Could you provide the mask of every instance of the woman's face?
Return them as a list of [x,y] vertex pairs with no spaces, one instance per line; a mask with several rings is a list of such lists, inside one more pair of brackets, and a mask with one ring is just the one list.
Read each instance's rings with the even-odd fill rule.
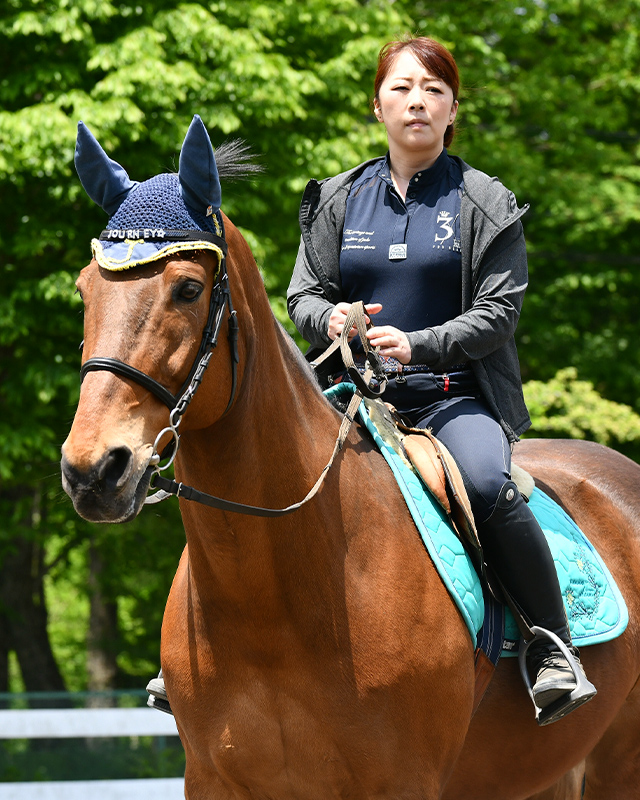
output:
[[419,156],[425,160],[435,160],[443,149],[443,140],[447,126],[453,122],[456,116],[458,104],[453,97],[453,91],[446,83],[426,69],[408,50],[403,50],[397,57],[380,87],[378,96],[373,103],[376,116],[386,127],[391,155]]

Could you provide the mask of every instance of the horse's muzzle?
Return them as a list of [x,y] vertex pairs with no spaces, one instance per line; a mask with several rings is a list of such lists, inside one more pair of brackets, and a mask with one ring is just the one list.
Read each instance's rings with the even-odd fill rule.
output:
[[149,486],[150,472],[146,470],[147,464],[136,465],[133,453],[128,446],[118,446],[107,450],[96,463],[84,468],[80,468],[74,465],[64,452],[61,461],[62,483],[64,489],[71,499],[78,514],[88,521],[111,523],[126,522],[135,518],[143,506]]

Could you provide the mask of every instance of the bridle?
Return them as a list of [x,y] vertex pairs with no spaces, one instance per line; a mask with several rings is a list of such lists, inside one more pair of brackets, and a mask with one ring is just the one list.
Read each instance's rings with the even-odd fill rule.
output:
[[[146,498],[145,504],[155,504],[173,495],[222,510],[262,517],[279,517],[293,512],[312,499],[319,490],[337,455],[341,451],[363,396],[379,396],[387,381],[379,367],[377,350],[368,346],[364,308],[362,302],[354,304],[346,320],[342,336],[329,348],[332,353],[339,345],[344,358],[348,351],[348,333],[353,324],[357,326],[371,365],[362,376],[357,372],[356,389],[344,414],[332,454],[315,484],[301,501],[281,509],[263,508],[222,499],[161,476],[160,472],[166,470],[173,462],[177,454],[180,439],[179,428],[181,420],[202,381],[206,369],[217,344],[225,310],[229,310],[228,333],[231,359],[232,381],[229,400],[224,415],[228,412],[235,399],[239,358],[238,343],[238,321],[232,302],[226,267],[227,242],[213,233],[197,231],[198,238],[212,242],[221,249],[220,261],[211,295],[207,321],[203,333],[199,349],[186,381],[176,395],[149,375],[116,358],[108,357],[93,357],[84,362],[80,371],[81,383],[90,371],[108,371],[131,380],[149,391],[170,409],[169,425],[157,435],[144,479],[148,479],[150,488],[158,490]],[[165,231],[165,238],[194,238],[192,231]],[[370,381],[374,374],[384,383],[381,390],[375,391],[370,390]],[[159,452],[160,440],[171,433],[171,441]]]
[[[230,346],[232,380],[229,400],[224,414],[230,409],[235,398],[237,383],[237,369],[239,360],[237,315],[233,307],[226,269],[227,242],[223,237],[204,231],[197,231],[197,238],[215,244],[220,250],[220,259],[211,294],[207,319],[202,335],[200,346],[188,375],[178,393],[174,395],[164,386],[149,375],[118,359],[111,357],[93,357],[84,362],[79,375],[82,382],[88,373],[94,371],[108,371],[131,380],[149,391],[170,409],[169,424],[156,437],[150,462],[153,471],[158,470],[161,458],[169,459],[160,469],[167,469],[173,461],[177,452],[179,439],[178,429],[183,416],[203,378],[206,369],[217,344],[225,310],[228,309],[228,338]],[[164,239],[195,239],[193,231],[164,231]],[[157,451],[160,441],[168,432],[172,435],[172,440],[161,454]]]

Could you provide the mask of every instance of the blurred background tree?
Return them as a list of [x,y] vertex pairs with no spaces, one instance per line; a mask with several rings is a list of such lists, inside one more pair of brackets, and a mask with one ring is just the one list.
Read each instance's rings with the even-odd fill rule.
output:
[[640,461],[638,348],[633,344],[640,291],[639,22],[640,0],[503,0],[499,3],[464,0],[238,0],[211,2],[76,0],[5,0],[0,10],[0,262],[0,689],[72,689],[141,686],[158,665],[159,631],[164,603],[184,539],[177,507],[169,501],[127,526],[95,526],[78,519],[60,488],[58,458],[77,400],[83,312],[73,282],[89,256],[89,239],[104,227],[104,214],[85,197],[72,167],[77,120],[84,119],[109,153],[138,180],[175,168],[180,145],[194,112],[202,115],[215,145],[238,136],[246,140],[266,169],[262,177],[223,187],[223,208],[244,232],[256,256],[276,315],[289,329],[284,298],[298,245],[297,205],[307,180],[333,174],[386,151],[384,131],[371,115],[370,100],[377,53],[382,43],[410,31],[435,36],[454,51],[463,79],[458,135],[450,151],[505,182],[531,209],[524,220],[530,253],[531,283],[518,333],[521,360],[537,436],[578,436],[605,442]]

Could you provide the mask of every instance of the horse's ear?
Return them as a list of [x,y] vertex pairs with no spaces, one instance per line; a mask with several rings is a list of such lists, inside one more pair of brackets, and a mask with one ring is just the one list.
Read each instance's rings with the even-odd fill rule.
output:
[[129,193],[139,183],[131,181],[124,168],[108,157],[106,153],[85,124],[81,120],[78,124],[78,130],[75,153],[75,166],[81,182],[85,190],[91,199],[105,210],[109,216],[113,216]]
[[192,208],[205,214],[209,208],[214,212],[220,208],[221,202],[221,190],[219,177],[213,149],[206,127],[199,116],[195,115],[186,134],[181,151],[179,161],[179,179],[183,198],[186,204]]

